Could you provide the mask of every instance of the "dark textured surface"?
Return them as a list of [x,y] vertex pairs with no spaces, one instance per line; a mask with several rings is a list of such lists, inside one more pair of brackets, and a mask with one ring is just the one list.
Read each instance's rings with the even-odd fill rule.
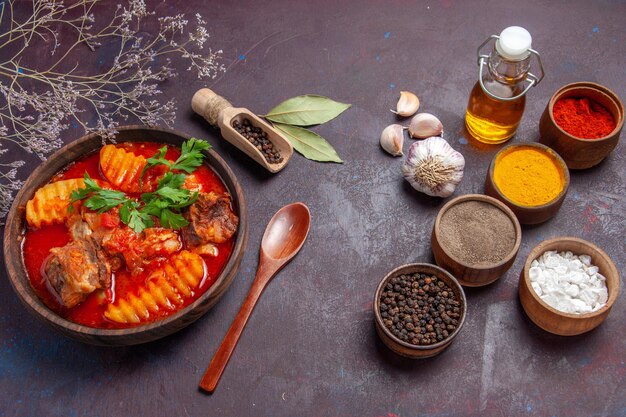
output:
[[[175,128],[209,140],[238,176],[250,205],[250,241],[238,277],[217,306],[192,326],[163,340],[136,347],[98,348],[67,340],[28,315],[0,271],[0,416],[94,416],[117,415],[187,416],[223,415],[252,416],[516,416],[622,416],[626,414],[626,355],[624,290],[605,324],[588,334],[568,339],[547,334],[528,321],[517,299],[517,280],[527,254],[539,242],[552,236],[571,235],[594,241],[611,256],[624,277],[626,245],[624,139],[606,161],[591,170],[572,173],[570,191],[558,215],[544,225],[525,227],[518,259],[505,277],[487,288],[467,290],[468,316],[462,331],[448,350],[435,358],[416,362],[393,355],[375,335],[371,306],[377,283],[388,271],[405,262],[431,262],[430,231],[438,209],[447,201],[418,194],[400,176],[401,159],[388,156],[378,146],[380,130],[397,119],[387,110],[395,105],[400,90],[413,90],[421,97],[423,111],[437,114],[444,124],[446,139],[467,158],[466,176],[454,195],[481,193],[489,162],[500,146],[480,147],[464,137],[462,118],[470,89],[477,78],[474,50],[487,36],[515,23],[528,28],[543,58],[547,77],[530,93],[519,133],[509,144],[536,141],[540,115],[552,93],[566,83],[582,80],[600,82],[625,99],[626,3],[617,1],[433,2],[392,1],[344,2],[205,2],[188,0],[153,3],[158,14],[202,12],[209,23],[212,47],[223,50],[227,72],[207,84],[234,103],[262,114],[287,97],[308,93],[323,94],[354,105],[343,116],[316,130],[333,144],[346,163],[342,165],[317,164],[295,155],[284,171],[272,176],[220,138],[218,133],[191,112],[188,103],[194,91],[206,84],[183,70],[179,77],[162,85],[166,95],[178,98],[179,110]],[[254,275],[260,239],[267,222],[278,208],[292,201],[303,201],[310,207],[313,218],[310,236],[301,253],[273,280],[257,306],[215,394],[208,397],[197,390],[197,384],[243,300]],[[83,135],[76,130],[64,133],[66,142]],[[92,55],[86,55],[83,66],[95,61]]]

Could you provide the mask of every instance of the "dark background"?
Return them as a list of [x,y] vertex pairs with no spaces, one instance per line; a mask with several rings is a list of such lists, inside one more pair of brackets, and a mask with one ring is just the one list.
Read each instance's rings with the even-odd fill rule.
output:
[[[397,120],[391,112],[402,89],[416,92],[422,101],[420,111],[433,113],[443,121],[445,139],[466,157],[465,177],[454,195],[481,193],[489,162],[501,146],[479,146],[463,132],[463,117],[470,89],[477,79],[476,47],[488,36],[514,24],[526,27],[533,36],[533,47],[541,53],[547,76],[530,94],[520,128],[510,144],[537,141],[539,117],[552,93],[566,83],[585,80],[599,82],[626,98],[626,3],[622,1],[415,1],[207,2],[187,0],[148,3],[158,15],[202,13],[209,25],[211,48],[224,50],[225,73],[205,83],[186,71],[161,86],[166,96],[178,98],[178,116],[173,128],[208,140],[233,169],[245,191],[250,213],[250,240],[239,273],[228,292],[210,312],[185,330],[159,341],[135,347],[107,348],[88,346],[62,337],[29,315],[14,294],[2,269],[0,275],[0,416],[209,416],[508,416],[626,416],[625,296],[623,290],[607,321],[596,330],[578,337],[557,337],[538,329],[524,314],[517,296],[518,275],[531,248],[545,239],[568,234],[590,240],[605,250],[624,274],[626,245],[624,141],[599,167],[572,173],[570,191],[558,215],[543,225],[523,228],[522,246],[515,264],[498,282],[482,289],[466,289],[469,306],[465,327],[449,349],[437,357],[416,362],[393,355],[375,334],[371,304],[376,286],[389,269],[408,262],[433,262],[429,235],[438,209],[447,201],[417,193],[401,178],[401,159],[388,156],[377,145],[381,129]],[[353,105],[343,116],[315,130],[330,141],[344,160],[343,165],[314,163],[296,154],[284,170],[273,176],[219,137],[219,133],[192,112],[188,103],[195,90],[208,85],[235,104],[262,114],[288,97],[309,93],[325,95]],[[301,253],[275,278],[259,302],[214,396],[206,396],[196,386],[246,295],[258,261],[258,247],[265,225],[276,210],[295,200],[309,205],[313,218],[310,236]],[[83,66],[95,65],[96,55],[85,50]],[[83,135],[76,128],[64,133],[66,143]],[[97,19],[105,19],[115,3],[97,13]],[[2,155],[4,161],[24,155]]]

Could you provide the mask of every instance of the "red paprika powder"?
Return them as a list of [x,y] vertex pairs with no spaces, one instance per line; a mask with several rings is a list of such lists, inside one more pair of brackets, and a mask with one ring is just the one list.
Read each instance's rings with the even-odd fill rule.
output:
[[599,103],[587,97],[570,97],[560,99],[553,105],[553,116],[559,127],[568,133],[578,138],[585,139],[597,139],[608,135],[616,127],[616,123],[611,113],[603,106]]

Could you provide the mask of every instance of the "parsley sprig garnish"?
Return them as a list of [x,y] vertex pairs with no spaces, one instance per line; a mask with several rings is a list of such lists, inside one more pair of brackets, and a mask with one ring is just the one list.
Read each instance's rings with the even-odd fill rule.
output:
[[185,181],[186,175],[182,174],[174,174],[170,171],[159,181],[157,189],[151,193],[146,193],[142,194],[141,199],[145,204],[143,208],[144,212],[160,219],[161,224],[165,227],[176,229],[186,226],[188,223],[179,212],[179,210],[192,204],[197,200],[198,192],[191,194],[189,190],[181,188]]
[[141,176],[142,177],[149,168],[159,165],[165,165],[171,170],[178,170],[183,171],[189,174],[193,172],[197,167],[201,165],[204,157],[203,151],[210,149],[211,146],[206,141],[194,138],[191,138],[184,142],[181,148],[181,155],[176,161],[172,162],[166,159],[165,155],[167,151],[167,146],[160,148],[158,152],[150,158],[147,159],[147,163],[143,169]]
[[193,193],[182,187],[188,175],[181,173],[175,173],[171,171],[183,171],[189,174],[202,164],[204,156],[203,151],[209,149],[210,145],[202,140],[192,138],[182,144],[181,155],[174,163],[165,159],[167,147],[161,148],[155,155],[148,159],[141,176],[151,167],[159,165],[166,165],[170,169],[159,181],[155,191],[141,194],[140,201],[129,197],[124,193],[120,191],[105,189],[101,187],[85,172],[84,176],[85,188],[72,191],[69,211],[73,210],[73,203],[84,199],[84,206],[99,213],[105,212],[119,206],[119,213],[121,221],[137,233],[141,233],[145,229],[154,226],[154,217],[158,218],[163,227],[179,229],[188,225],[188,221],[181,215],[181,209],[194,203],[198,196],[197,192]]
[[71,196],[71,203],[69,206],[69,211],[73,211],[73,203],[80,200],[90,197],[84,204],[84,206],[99,213],[103,213],[117,206],[126,202],[129,198],[123,192],[101,188],[89,175],[86,171],[84,177],[85,188],[72,191]]

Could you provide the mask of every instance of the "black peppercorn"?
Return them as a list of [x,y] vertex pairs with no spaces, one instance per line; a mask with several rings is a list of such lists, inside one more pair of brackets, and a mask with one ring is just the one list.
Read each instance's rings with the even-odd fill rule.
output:
[[423,274],[412,274],[393,277],[384,285],[380,300],[380,312],[385,326],[399,339],[415,345],[428,345],[444,340],[456,329],[460,316],[460,304],[454,292],[445,282],[434,277]]
[[258,127],[252,126],[251,121],[245,118],[242,122],[234,121],[232,127],[243,136],[257,149],[261,152],[268,163],[274,164],[282,162],[283,158],[280,154],[280,152],[269,139],[267,133],[262,129]]

